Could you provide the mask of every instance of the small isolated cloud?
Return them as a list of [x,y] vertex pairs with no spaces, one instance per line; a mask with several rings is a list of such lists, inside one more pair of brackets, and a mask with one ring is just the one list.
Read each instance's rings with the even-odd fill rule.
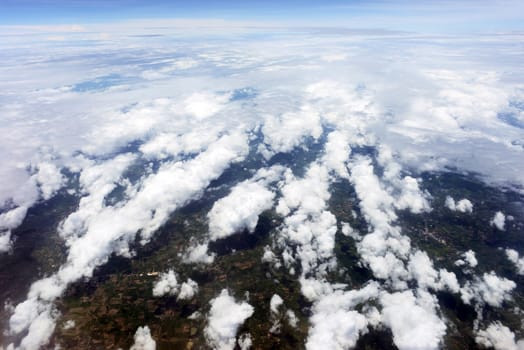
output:
[[498,211],[492,219],[491,218],[490,224],[498,229],[503,231],[505,228],[505,222],[506,218],[504,214],[500,211]]
[[464,213],[472,213],[473,209],[473,204],[467,199],[462,199],[457,202],[450,196],[447,196],[445,202],[446,207],[451,210],[454,211],[458,211]]
[[509,260],[514,264],[517,270],[517,274],[524,275],[524,257],[520,257],[518,252],[516,250],[512,249],[506,249],[505,252],[508,259]]
[[493,348],[496,350],[524,350],[524,340],[515,341],[515,334],[507,327],[503,325],[499,322],[493,322],[484,330],[478,331],[475,340],[478,344],[483,346],[487,348]]
[[186,282],[182,283],[179,290],[178,297],[179,300],[189,300],[193,298],[198,292],[198,284],[194,281],[193,280],[188,278]]
[[64,323],[63,328],[64,330],[68,330],[74,328],[76,324],[74,320],[69,320]]
[[223,288],[220,295],[210,301],[211,307],[208,316],[208,323],[204,331],[208,343],[212,348],[222,350],[233,350],[235,346],[237,330],[244,322],[248,318],[252,316],[254,308],[246,302],[237,303],[227,290]]
[[161,274],[158,279],[153,288],[153,296],[160,297],[166,295],[177,296],[177,300],[188,300],[193,298],[198,291],[198,284],[194,281],[188,278],[187,281],[180,284],[177,280],[177,276],[173,270],[169,270],[169,271]]
[[171,295],[176,295],[178,292],[178,283],[177,278],[173,270],[169,270],[169,271],[160,275],[159,280],[155,284],[153,288],[153,296],[160,297],[166,295],[166,294]]
[[129,350],[156,350],[156,341],[152,337],[148,326],[138,327],[138,328],[134,336],[134,343]]
[[270,302],[270,309],[273,314],[277,314],[279,313],[279,309],[283,304],[283,300],[278,294],[274,294],[271,299]]
[[455,263],[456,266],[463,266],[467,264],[469,267],[473,268],[477,266],[478,264],[478,260],[476,259],[475,252],[471,250],[469,250],[460,255],[462,258],[457,260]]

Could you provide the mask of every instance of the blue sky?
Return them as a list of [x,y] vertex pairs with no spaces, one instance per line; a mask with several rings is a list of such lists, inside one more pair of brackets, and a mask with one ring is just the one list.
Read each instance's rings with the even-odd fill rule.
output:
[[419,1],[397,0],[328,0],[324,1],[302,0],[253,0],[248,1],[230,0],[199,0],[195,1],[139,0],[0,0],[0,24],[60,24],[109,22],[136,19],[173,18],[190,18],[194,19],[211,18],[248,21],[270,21],[279,23],[300,25],[341,26],[357,28],[377,28],[429,32],[483,32],[524,30],[524,0],[445,0],[435,1],[423,0]]

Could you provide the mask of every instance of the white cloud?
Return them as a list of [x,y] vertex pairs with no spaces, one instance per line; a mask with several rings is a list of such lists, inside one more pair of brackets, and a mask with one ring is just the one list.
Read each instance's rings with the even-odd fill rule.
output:
[[63,328],[64,330],[68,330],[74,328],[76,324],[74,320],[68,320],[64,323]]
[[511,293],[516,286],[515,282],[505,278],[497,276],[493,271],[490,273],[484,273],[481,278],[476,277],[473,283],[468,281],[465,286],[461,290],[461,297],[464,302],[469,303],[474,300],[480,303],[486,303],[495,307],[501,307],[504,301],[511,299]]
[[524,340],[515,341],[515,334],[507,327],[503,325],[499,322],[493,322],[484,330],[478,331],[475,339],[477,343],[487,348],[491,347],[497,350],[520,350],[524,349]]
[[19,226],[23,221],[26,215],[27,211],[27,207],[21,206],[0,214],[0,253],[8,251],[11,247],[11,243],[10,239],[11,235],[11,230]]
[[505,252],[508,259],[509,260],[514,264],[517,270],[517,274],[524,275],[524,257],[519,257],[519,253],[516,250],[512,249],[505,249]]
[[152,292],[153,296],[160,297],[166,295],[166,294],[171,295],[175,295],[178,293],[178,289],[179,285],[175,274],[173,270],[169,270],[169,271],[165,273],[161,273],[158,280],[156,281]]
[[47,162],[42,162],[35,166],[36,170],[36,174],[34,176],[36,182],[39,186],[43,199],[46,200],[50,199],[65,183],[65,179],[55,164]]
[[419,287],[424,289],[431,288],[435,290],[441,290],[446,288],[455,293],[459,292],[460,287],[455,274],[446,270],[442,269],[438,271],[433,268],[433,263],[425,252],[417,251],[414,254],[410,255],[408,266],[408,270],[412,279],[416,280]]
[[194,281],[193,280],[188,278],[187,281],[182,283],[179,290],[178,297],[179,300],[189,300],[193,298],[198,292],[198,284]]
[[262,129],[264,137],[264,143],[270,146],[271,150],[276,153],[281,152],[288,152],[301,143],[305,138],[310,137],[317,139],[322,135],[322,127],[320,117],[317,112],[306,106],[295,112],[287,112],[277,117],[273,116],[267,116],[264,121]]
[[211,308],[207,317],[208,323],[204,331],[207,340],[210,346],[215,349],[224,350],[232,350],[236,342],[236,334],[238,329],[244,322],[248,318],[252,316],[254,308],[246,302],[237,303],[233,297],[229,295],[228,291],[225,288],[218,296],[210,301]]
[[462,266],[466,264],[473,268],[477,266],[478,262],[475,255],[475,251],[469,250],[461,254],[462,258],[464,259],[460,259],[455,262],[455,265],[460,266]]
[[338,290],[333,291],[320,297],[313,307],[313,314],[310,319],[311,326],[306,343],[306,349],[313,349],[328,348],[331,349],[348,349],[354,347],[361,334],[366,333],[368,322],[366,316],[354,310],[355,306],[370,299],[378,297],[378,285],[372,282],[362,289],[345,292]]
[[279,313],[279,309],[283,304],[283,300],[278,294],[274,294],[271,299],[270,302],[270,309],[273,314],[277,314]]
[[187,113],[193,116],[197,119],[200,120],[207,118],[215,114],[221,110],[228,101],[230,97],[228,94],[219,95],[208,93],[195,93],[190,96],[184,101],[184,108]]
[[391,294],[387,293],[383,293],[379,299],[383,307],[382,313],[383,317],[383,322],[391,328],[395,345],[401,350],[418,349],[439,349],[446,329],[445,323],[436,314],[436,308],[437,302],[434,296],[420,290],[416,293],[423,294],[416,297],[411,291],[399,292]]
[[464,213],[472,213],[473,209],[473,204],[467,199],[462,199],[457,202],[450,196],[447,196],[445,202],[446,207],[453,211],[458,211]]
[[298,324],[298,318],[297,318],[295,313],[291,310],[287,310],[286,313],[286,317],[288,322],[291,327],[296,328]]
[[198,244],[192,245],[188,248],[186,253],[182,257],[184,263],[198,263],[209,264],[214,261],[214,254],[208,254],[208,243]]
[[270,209],[273,205],[274,193],[266,188],[263,184],[256,182],[252,182],[248,180],[237,185],[231,190],[230,194],[216,202],[208,215],[209,223],[209,234],[211,240],[215,240],[229,236],[234,233],[246,229],[250,232],[253,232],[257,224],[259,215],[265,210]]
[[129,350],[156,350],[156,341],[152,338],[150,330],[148,326],[143,327],[138,327],[138,328],[134,336],[134,343]]
[[490,224],[498,229],[503,231],[505,228],[505,220],[506,218],[504,214],[500,211],[498,211],[492,219],[491,218]]

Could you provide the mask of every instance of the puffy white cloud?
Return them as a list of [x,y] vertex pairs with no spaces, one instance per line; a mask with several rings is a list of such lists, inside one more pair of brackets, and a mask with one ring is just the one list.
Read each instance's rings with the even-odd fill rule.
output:
[[379,299],[383,307],[382,312],[383,322],[391,328],[395,345],[401,350],[422,349],[439,349],[446,330],[446,324],[436,315],[436,309],[437,303],[436,298],[428,293],[419,290],[417,293],[422,295],[415,296],[411,291],[398,292],[393,294],[383,293]]
[[505,228],[505,222],[506,218],[504,214],[500,211],[498,211],[492,219],[491,218],[490,224],[498,229],[503,231]]
[[134,343],[129,350],[156,350],[156,341],[152,338],[150,330],[148,326],[143,327],[138,327],[138,328],[134,336]]
[[410,255],[408,266],[408,270],[412,279],[416,280],[419,287],[422,288],[431,288],[435,290],[441,290],[446,288],[453,292],[459,292],[460,287],[455,274],[446,270],[442,269],[438,271],[433,268],[433,263],[425,252],[417,251],[414,254]]
[[207,317],[208,323],[204,331],[207,340],[210,346],[215,349],[226,350],[231,350],[235,347],[236,339],[236,334],[239,326],[243,324],[246,319],[252,316],[254,308],[246,302],[237,303],[233,297],[229,295],[228,291],[225,289],[221,291],[220,295],[210,301],[211,308]]
[[264,138],[264,143],[269,146],[271,151],[275,153],[282,152],[289,152],[295,147],[300,145],[307,137],[311,137],[317,140],[321,135],[323,130],[320,116],[316,110],[305,103],[298,111],[286,112],[276,117],[271,115],[266,116],[263,124],[262,131]]
[[209,264],[214,261],[214,254],[208,254],[208,243],[202,243],[200,244],[196,244],[192,245],[188,248],[186,253],[182,257],[184,263],[198,263]]
[[460,255],[464,258],[460,259],[455,262],[455,265],[460,266],[467,264],[471,267],[473,268],[477,266],[478,262],[475,255],[475,251],[469,250]]
[[26,215],[27,211],[27,207],[21,206],[0,214],[0,253],[8,251],[11,247],[11,243],[10,239],[11,235],[11,230],[19,226],[23,221]]
[[311,326],[306,343],[306,349],[312,349],[328,348],[331,349],[348,349],[354,347],[361,334],[367,332],[367,328],[368,322],[366,316],[354,310],[355,306],[379,295],[378,285],[375,283],[371,283],[360,290],[353,290],[345,292],[340,290],[335,290],[328,294],[323,294],[313,306],[313,314],[310,319]]
[[515,334],[507,327],[503,325],[499,322],[493,322],[484,330],[480,330],[478,331],[475,339],[477,343],[483,346],[488,348],[492,347],[496,350],[520,350],[524,349],[524,340],[515,341]]
[[56,165],[52,163],[48,162],[40,162],[35,167],[37,170],[35,175],[33,176],[39,186],[43,199],[46,200],[50,199],[65,183],[65,179]]
[[350,141],[350,137],[349,135],[338,130],[329,133],[325,147],[325,153],[323,157],[324,164],[330,169],[334,171],[339,177],[349,179],[349,174],[347,168],[347,164],[351,150],[349,145]]
[[270,302],[270,309],[273,314],[277,314],[279,313],[279,309],[283,304],[283,300],[278,294],[274,294],[271,299]]
[[475,276],[475,280],[472,283],[468,281],[465,286],[461,290],[461,297],[464,302],[469,303],[474,300],[480,303],[486,303],[495,307],[501,307],[503,302],[511,298],[511,293],[516,286],[515,282],[508,279],[499,277],[493,271],[490,273],[484,273],[481,278]]
[[230,97],[228,94],[218,95],[210,93],[202,93],[198,92],[200,93],[195,93],[188,97],[184,102],[184,108],[186,112],[194,117],[199,120],[207,118],[215,114],[224,108],[225,103],[227,103]]
[[473,204],[467,199],[462,199],[457,202],[450,196],[447,196],[445,202],[446,207],[453,211],[458,211],[464,213],[472,213],[473,209]]
[[163,296],[167,294],[171,295],[175,295],[178,293],[178,289],[179,285],[175,274],[173,270],[167,271],[169,272],[161,273],[158,280],[156,281],[152,292],[154,296],[158,297]]
[[179,290],[178,297],[179,300],[189,300],[193,298],[198,292],[198,284],[194,281],[193,280],[188,278],[187,281],[182,283]]
[[505,249],[505,252],[508,259],[509,260],[514,264],[517,270],[517,274],[524,275],[524,257],[519,257],[519,253],[516,250],[512,249]]
[[300,179],[295,178],[291,173],[287,172],[285,181],[281,191],[282,195],[276,208],[277,213],[285,216],[284,222],[279,231],[279,238],[282,243],[289,243],[296,246],[296,256],[287,257],[283,255],[284,261],[290,263],[297,258],[301,261],[302,275],[314,271],[324,273],[326,269],[334,266],[333,253],[337,228],[335,215],[326,210],[327,201],[330,197],[329,188],[329,173],[327,168],[321,164],[314,162],[308,168],[304,177]]
[[275,194],[261,183],[248,181],[240,183],[233,188],[230,194],[216,202],[208,215],[210,240],[214,240],[226,237],[236,232],[246,229],[250,232],[253,232],[257,224],[259,215],[265,210],[270,209],[273,205],[273,201]]
[[198,291],[198,284],[193,280],[188,278],[187,281],[180,284],[177,279],[177,276],[173,270],[168,270],[170,271],[160,274],[159,279],[155,282],[152,293],[156,297],[160,297],[165,295],[169,295],[173,296],[177,295],[177,300],[188,300],[193,298]]

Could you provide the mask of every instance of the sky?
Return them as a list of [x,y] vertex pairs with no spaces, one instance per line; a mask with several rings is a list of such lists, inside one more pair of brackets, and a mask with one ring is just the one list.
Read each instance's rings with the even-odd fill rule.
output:
[[258,22],[270,22],[282,25],[317,26],[341,26],[355,28],[377,28],[424,32],[469,32],[516,31],[524,29],[524,5],[522,1],[514,0],[477,0],[440,1],[376,0],[365,1],[357,0],[329,0],[320,2],[308,0],[266,1],[213,0],[183,1],[154,0],[150,1],[138,0],[115,0],[111,1],[93,0],[2,0],[0,4],[0,24],[6,25],[57,24],[71,24],[102,23],[140,19],[174,18],[197,19],[217,19],[251,21],[254,25]]

